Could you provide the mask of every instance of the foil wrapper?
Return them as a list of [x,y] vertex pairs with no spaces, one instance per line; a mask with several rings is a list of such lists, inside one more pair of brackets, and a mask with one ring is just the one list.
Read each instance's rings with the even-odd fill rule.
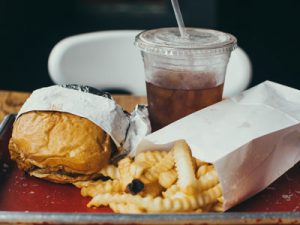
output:
[[118,153],[122,155],[117,155],[114,157],[119,157],[124,154],[130,154],[134,153],[136,147],[139,142],[145,135],[150,133],[151,128],[148,118],[148,111],[146,106],[137,106],[131,114],[123,110],[122,107],[117,104],[109,93],[100,91],[92,87],[77,85],[56,85],[48,87],[35,90],[21,108],[16,118],[27,112],[34,111],[54,111],[70,113],[88,119],[103,129],[107,133],[108,133],[118,148],[122,150]]
[[129,156],[134,157],[136,153],[136,148],[139,143],[145,136],[151,132],[151,128],[149,119],[149,115],[147,106],[143,105],[137,105],[132,113],[131,112],[130,119],[130,125],[128,130],[126,139],[124,145],[124,149],[125,149],[124,153]]

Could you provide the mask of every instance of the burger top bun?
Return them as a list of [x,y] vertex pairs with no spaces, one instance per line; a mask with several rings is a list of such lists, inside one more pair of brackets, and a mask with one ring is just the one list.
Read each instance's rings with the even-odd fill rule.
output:
[[31,175],[49,180],[54,182],[63,183],[74,182],[82,180],[92,179],[96,176],[100,169],[104,167],[108,162],[110,158],[111,152],[110,138],[108,134],[92,122],[85,118],[62,112],[44,111],[34,111],[23,114],[15,121],[12,134],[9,145],[10,154],[12,159],[16,161],[19,168],[26,171]]

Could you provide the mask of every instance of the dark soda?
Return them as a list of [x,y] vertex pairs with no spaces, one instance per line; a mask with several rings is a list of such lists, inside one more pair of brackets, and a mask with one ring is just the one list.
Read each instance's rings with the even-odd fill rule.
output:
[[219,85],[212,87],[202,87],[198,89],[177,89],[163,87],[155,85],[149,82],[146,82],[147,93],[147,97],[149,109],[149,114],[152,130],[153,131],[157,130],[181,118],[201,109],[218,102],[222,100],[223,87],[223,83]]

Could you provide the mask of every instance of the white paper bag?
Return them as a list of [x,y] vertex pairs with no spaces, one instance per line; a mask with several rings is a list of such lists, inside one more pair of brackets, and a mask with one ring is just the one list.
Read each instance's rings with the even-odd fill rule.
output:
[[213,163],[216,169],[222,187],[224,199],[224,209],[226,210],[248,198],[265,188],[294,165],[300,160],[300,91],[278,84],[267,81],[248,90],[237,96],[213,105],[190,115],[173,123],[166,127],[147,136],[141,141],[136,150],[136,153],[146,150],[163,149],[170,149],[174,141],[181,139],[186,140],[192,150],[193,156],[202,160]]

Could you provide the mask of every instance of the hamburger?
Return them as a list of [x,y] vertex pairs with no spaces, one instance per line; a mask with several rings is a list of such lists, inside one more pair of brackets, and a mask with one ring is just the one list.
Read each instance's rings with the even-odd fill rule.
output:
[[11,158],[16,161],[18,167],[33,176],[59,183],[66,183],[92,179],[99,176],[99,171],[108,163],[111,156],[111,140],[109,135],[98,126],[86,118],[74,115],[70,113],[53,111],[32,111],[23,114],[16,120],[13,127],[12,136],[9,143],[9,150]]
[[125,111],[114,101],[109,93],[100,91],[94,88],[88,86],[76,85],[55,85],[38,89],[33,92],[23,105],[19,111],[13,126],[12,136],[9,143],[9,150],[11,159],[16,161],[18,167],[33,176],[55,182],[60,183],[71,183],[79,181],[90,180],[102,176],[99,171],[110,162],[114,163],[127,154],[134,154],[134,150],[140,139],[150,131],[147,110],[141,106],[136,109],[131,115]]

